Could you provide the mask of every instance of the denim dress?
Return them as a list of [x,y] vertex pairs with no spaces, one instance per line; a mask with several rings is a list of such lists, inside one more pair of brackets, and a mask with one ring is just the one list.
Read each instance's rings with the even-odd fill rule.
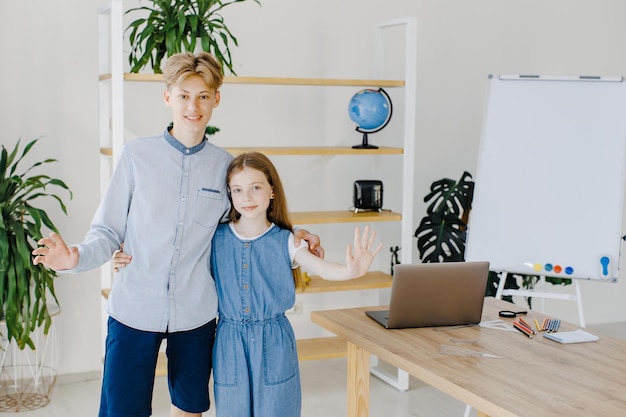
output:
[[213,355],[213,369],[216,417],[299,417],[301,413],[301,391],[296,342],[292,326],[285,315],[285,311],[292,307],[295,301],[295,289],[288,247],[288,240],[291,232],[273,225],[261,236],[245,241],[235,235],[228,224],[221,224],[214,234],[211,261],[211,265],[218,293],[218,323]]

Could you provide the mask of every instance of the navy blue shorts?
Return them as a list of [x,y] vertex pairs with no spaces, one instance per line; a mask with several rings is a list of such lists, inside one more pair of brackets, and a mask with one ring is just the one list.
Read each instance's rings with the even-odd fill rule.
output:
[[109,316],[99,417],[148,417],[153,413],[151,408],[156,364],[159,350],[162,340],[167,338],[168,381],[171,403],[182,410],[191,413],[201,413],[209,410],[209,380],[212,364],[212,353],[215,336],[216,321],[214,320],[199,328],[190,331],[166,333],[139,331],[124,325]]

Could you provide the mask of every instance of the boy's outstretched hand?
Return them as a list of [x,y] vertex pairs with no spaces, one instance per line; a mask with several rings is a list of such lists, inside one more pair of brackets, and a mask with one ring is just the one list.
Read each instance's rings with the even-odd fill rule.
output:
[[71,269],[78,265],[79,257],[78,249],[75,247],[68,247],[60,235],[51,231],[48,237],[40,239],[37,243],[41,246],[37,248],[31,253],[35,256],[33,260],[34,265],[42,264],[55,271]]
[[300,247],[300,239],[307,241],[309,252],[318,257],[324,259],[325,252],[320,243],[319,236],[311,233],[304,229],[299,228],[294,231],[294,243],[296,247]]
[[346,253],[346,265],[349,271],[355,276],[359,277],[366,274],[374,258],[383,247],[382,241],[377,247],[373,249],[373,245],[375,240],[376,234],[375,230],[370,233],[370,225],[365,226],[362,236],[359,227],[355,228],[353,248],[349,245],[347,246]]

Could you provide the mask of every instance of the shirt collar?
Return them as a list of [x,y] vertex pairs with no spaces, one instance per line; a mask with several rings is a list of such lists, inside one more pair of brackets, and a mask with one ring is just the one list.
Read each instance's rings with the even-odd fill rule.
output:
[[205,146],[208,141],[205,135],[204,139],[199,144],[189,148],[185,146],[179,141],[170,134],[169,129],[171,128],[167,127],[163,135],[166,141],[173,147],[182,153],[186,155],[190,155],[198,152],[202,150]]

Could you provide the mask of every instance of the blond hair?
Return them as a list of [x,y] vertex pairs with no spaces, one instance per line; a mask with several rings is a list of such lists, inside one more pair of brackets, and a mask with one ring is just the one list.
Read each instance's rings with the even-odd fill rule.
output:
[[163,69],[163,74],[165,83],[168,90],[173,86],[179,84],[192,75],[197,75],[201,77],[208,87],[217,91],[223,83],[223,74],[221,66],[218,60],[211,54],[207,52],[200,52],[196,54],[186,52],[175,54],[168,58]]

